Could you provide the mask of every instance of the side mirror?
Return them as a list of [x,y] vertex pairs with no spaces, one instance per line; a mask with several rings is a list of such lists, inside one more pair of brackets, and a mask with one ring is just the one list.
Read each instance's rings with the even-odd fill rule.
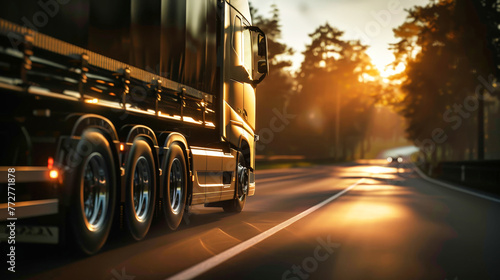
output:
[[263,57],[267,57],[267,41],[265,36],[261,34],[258,34],[258,56]]
[[267,61],[265,60],[261,60],[259,61],[258,62],[258,73],[261,74],[267,74],[269,72],[268,67]]
[[248,26],[247,29],[253,33],[253,40],[252,38],[253,46],[252,48],[254,53],[253,66],[253,83],[254,87],[261,83],[264,79],[269,73],[269,68],[267,48],[268,48],[267,42],[267,38],[264,32],[259,28],[255,26]]

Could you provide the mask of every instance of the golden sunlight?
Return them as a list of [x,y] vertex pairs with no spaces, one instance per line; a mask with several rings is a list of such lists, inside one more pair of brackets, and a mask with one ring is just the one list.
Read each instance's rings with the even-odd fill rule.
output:
[[373,49],[366,52],[370,55],[373,64],[377,68],[379,72],[381,77],[384,78],[384,82],[386,82],[385,78],[386,79],[389,77],[402,72],[405,70],[405,66],[403,63],[399,63],[395,68],[390,64],[394,62],[394,56],[392,53],[388,52],[373,53]]
[[398,218],[404,215],[403,211],[398,207],[392,205],[388,203],[383,203],[363,201],[362,202],[354,203],[345,213],[344,211],[346,220],[365,223],[368,222],[373,222],[381,220]]
[[380,74],[381,72],[381,77],[386,78],[398,74],[402,72],[406,69],[406,67],[403,63],[399,63],[395,68],[389,65],[384,67],[381,71],[379,67]]

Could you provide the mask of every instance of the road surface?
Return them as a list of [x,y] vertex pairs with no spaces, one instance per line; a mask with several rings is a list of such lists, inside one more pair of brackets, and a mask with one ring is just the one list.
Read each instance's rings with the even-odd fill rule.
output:
[[123,234],[114,234],[101,253],[88,258],[74,256],[64,248],[36,245],[18,246],[16,272],[7,274],[8,278],[59,279],[136,279],[294,279],[500,279],[500,203],[440,186],[424,180],[410,168],[398,168],[383,161],[373,160],[341,165],[258,171],[256,195],[248,199],[244,211],[239,214],[228,214],[217,208],[193,207],[179,229],[172,233],[160,222],[156,222],[145,240],[138,242],[131,241]]

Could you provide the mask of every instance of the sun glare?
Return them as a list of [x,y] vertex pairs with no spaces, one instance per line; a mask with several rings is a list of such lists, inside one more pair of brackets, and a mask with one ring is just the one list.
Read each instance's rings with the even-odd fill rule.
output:
[[380,68],[379,67],[380,74],[382,78],[387,78],[396,74],[398,74],[402,72],[406,69],[405,65],[403,63],[399,63],[394,69],[392,66],[387,66]]
[[390,64],[394,62],[395,57],[391,52],[372,49],[368,49],[367,53],[370,57],[373,65],[377,68],[380,74],[381,78],[383,78],[386,83],[386,79],[393,75],[401,73],[405,70],[405,65],[401,63],[396,66],[395,68]]

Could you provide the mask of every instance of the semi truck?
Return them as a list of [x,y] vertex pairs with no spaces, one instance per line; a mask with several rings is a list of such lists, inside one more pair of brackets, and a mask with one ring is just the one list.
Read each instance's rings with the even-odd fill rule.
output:
[[255,144],[259,137],[255,133],[256,87],[268,75],[267,40],[263,31],[252,24],[248,0],[19,0],[1,1],[0,18],[0,176],[1,186],[0,207],[1,239],[17,242],[57,243],[73,243],[82,253],[91,254],[98,252],[107,241],[111,228],[121,228],[135,240],[141,240],[146,236],[154,219],[165,219],[169,229],[176,230],[191,205],[219,207],[228,212],[241,212],[248,197],[255,194]]

